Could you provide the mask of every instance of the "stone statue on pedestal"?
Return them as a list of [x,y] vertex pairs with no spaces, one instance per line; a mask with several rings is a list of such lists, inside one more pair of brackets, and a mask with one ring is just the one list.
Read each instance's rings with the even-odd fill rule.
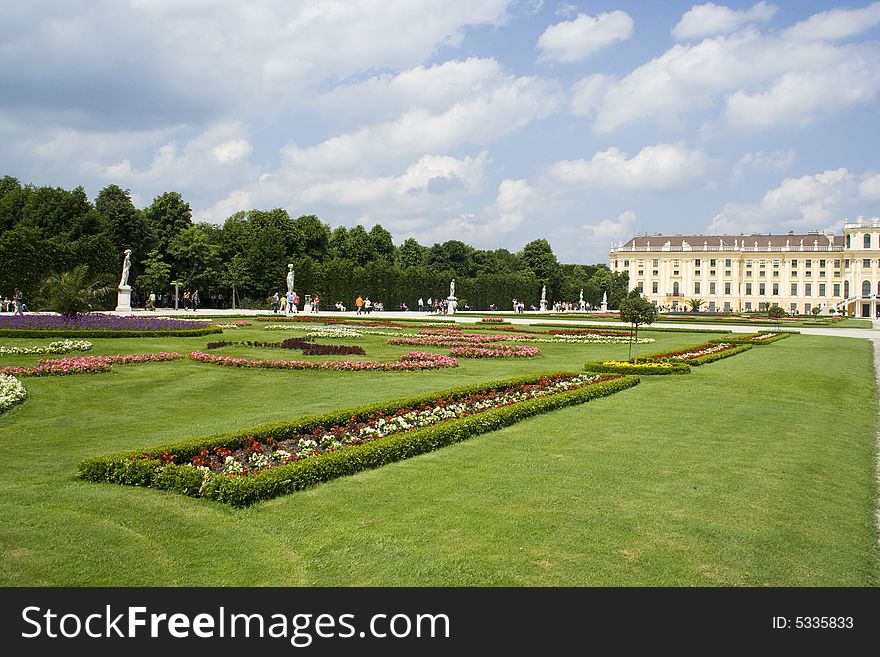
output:
[[119,287],[121,288],[127,286],[131,263],[131,258],[132,250],[127,248],[124,252],[124,259],[122,273],[120,282]]
[[600,311],[607,311],[608,307],[607,300],[607,292],[603,292],[603,295],[600,309],[602,310]]
[[293,264],[289,262],[288,267],[288,273],[286,278],[287,286],[287,294],[289,295],[294,292],[294,281],[295,275],[293,269]]

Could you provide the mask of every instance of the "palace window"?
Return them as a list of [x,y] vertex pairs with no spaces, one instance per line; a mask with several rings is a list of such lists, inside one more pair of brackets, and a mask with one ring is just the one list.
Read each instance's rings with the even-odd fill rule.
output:
[[863,240],[863,248],[871,248],[871,235],[869,234],[865,234]]
[[766,296],[766,284],[764,283],[760,283],[759,286],[759,295],[762,296]]
[[640,280],[637,284],[637,288],[640,294],[644,294],[644,282]]
[[797,304],[793,302],[789,304],[791,305],[790,306],[789,311],[792,313],[796,313],[797,311]]
[[870,268],[871,266],[871,260],[869,259],[863,259],[862,262],[862,267],[865,268]]
[[841,263],[840,259],[836,259],[833,261],[833,265],[834,269],[840,269],[840,265]]
[[820,259],[819,262],[819,267],[820,269],[824,269],[826,266],[826,260],[824,259]]
[[812,284],[810,283],[806,283],[805,286],[805,296],[812,296]]
[[779,283],[773,283],[772,292],[773,296],[778,296],[779,294]]
[[746,302],[745,305],[745,309],[746,311],[750,311],[752,310],[752,306],[751,302]]
[[807,259],[806,261],[805,259],[805,265],[806,269],[810,269],[812,265],[812,261],[811,259]]
[[806,303],[804,309],[805,314],[810,314],[812,309],[812,304],[808,303]]
[[862,288],[862,297],[869,297],[871,294],[871,282],[866,280],[867,281],[863,281]]
[[746,291],[746,295],[751,295],[752,293],[752,283],[746,283],[746,288],[745,286]]
[[657,292],[658,294],[658,283],[657,281],[653,281],[652,284],[652,293],[656,294]]
[[700,294],[701,287],[701,283],[698,281],[694,283],[694,294]]
[[731,270],[725,270],[725,277],[730,277],[731,275]]
[[656,267],[655,268],[659,266],[659,260],[657,259],[653,259],[652,262],[652,267]]
[[797,283],[791,283],[791,296],[797,296]]
[[694,264],[696,268],[699,268],[701,265],[701,261],[698,257],[694,260]]
[[849,298],[850,294],[848,293],[850,292],[849,287],[849,281],[844,281],[844,295],[842,295],[846,298]]
[[791,267],[792,269],[796,269],[798,264],[798,260],[796,259],[792,259],[791,262]]
[[709,283],[709,294],[715,294],[716,292],[716,283],[713,281]]
[[834,283],[833,286],[833,296],[836,297],[840,297],[840,284],[838,283]]
[[724,294],[727,295],[731,294],[731,283],[729,282],[725,282],[724,287]]
[[732,260],[730,259],[725,259],[725,268],[726,266],[728,268],[732,266]]
[[629,268],[630,263],[629,260],[624,260],[623,266],[625,267],[623,268]]
[[819,296],[821,297],[825,297],[826,295],[826,284],[820,282],[819,287]]
[[716,265],[716,260],[714,259],[710,259],[710,267],[715,267]]

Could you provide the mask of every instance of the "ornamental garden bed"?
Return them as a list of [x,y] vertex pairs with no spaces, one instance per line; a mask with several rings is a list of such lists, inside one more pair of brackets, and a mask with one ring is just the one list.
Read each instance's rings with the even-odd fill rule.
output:
[[669,361],[682,361],[694,366],[698,366],[735,355],[752,348],[752,344],[736,344],[725,342],[711,342],[675,351],[649,355],[647,358],[656,362]]
[[211,325],[208,319],[204,321],[149,317],[115,316],[96,314],[89,314],[70,317],[56,315],[20,315],[9,317],[0,317],[0,337],[12,337],[25,338],[29,337],[114,338],[149,337],[171,336],[176,337],[196,337],[222,332],[221,328]]
[[777,332],[765,331],[760,331],[754,334],[732,336],[728,338],[711,340],[708,342],[717,343],[722,342],[740,344],[763,345],[770,344],[779,340],[783,339],[796,332],[792,331]]
[[425,352],[410,352],[399,356],[396,362],[356,361],[324,361],[268,360],[222,357],[195,351],[189,356],[196,361],[211,364],[236,367],[298,370],[319,369],[353,372],[358,371],[409,371],[439,369],[458,366],[458,360],[449,356]]
[[9,375],[0,373],[0,413],[4,413],[16,405],[24,402],[27,396],[26,390],[18,379]]
[[181,359],[184,355],[174,352],[158,352],[160,353],[101,356],[79,356],[56,359],[40,359],[37,365],[26,367],[6,367],[0,368],[0,374],[4,374],[20,376],[53,376],[74,374],[107,372],[112,371],[112,364],[136,364],[152,362],[160,362]]
[[608,360],[606,361],[587,361],[584,366],[585,370],[592,372],[649,375],[689,374],[690,370],[689,365],[683,362],[674,362],[664,361],[660,362],[650,361],[641,361],[637,362],[627,361]]
[[558,372],[504,381],[457,388],[438,393],[345,410],[213,436],[85,460],[79,466],[78,477],[84,480],[150,487],[216,500],[241,507],[316,485],[321,482],[395,462],[510,425],[530,417],[611,394],[638,384],[638,377],[606,376]]
[[303,338],[292,338],[279,342],[243,341],[238,342],[230,341],[211,342],[206,345],[207,351],[232,346],[245,346],[259,348],[294,349],[301,350],[305,356],[348,355],[366,355],[365,351],[361,346],[343,345],[322,345],[311,342],[312,338],[307,337]]

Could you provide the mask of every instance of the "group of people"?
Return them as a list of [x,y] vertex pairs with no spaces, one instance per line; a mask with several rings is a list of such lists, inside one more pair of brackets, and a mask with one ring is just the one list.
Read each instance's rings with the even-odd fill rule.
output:
[[[272,311],[275,313],[297,314],[299,311],[300,297],[296,291],[291,291],[286,294],[275,293],[271,300]],[[314,313],[318,313],[320,309],[320,297],[317,293],[312,296],[310,308],[310,312]],[[340,310],[341,302],[337,302],[336,309]]]
[[28,309],[23,300],[23,294],[21,290],[17,288],[15,288],[12,298],[6,297],[4,296],[0,302],[0,311],[5,312],[12,312],[18,315],[23,314]]

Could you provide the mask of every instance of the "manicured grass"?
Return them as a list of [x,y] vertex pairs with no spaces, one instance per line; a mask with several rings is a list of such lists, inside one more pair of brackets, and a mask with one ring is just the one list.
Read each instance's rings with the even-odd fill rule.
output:
[[[800,335],[696,369],[686,377],[644,377],[640,386],[585,405],[564,409],[428,454],[243,509],[164,492],[75,481],[76,466],[84,458],[469,383],[555,369],[578,369],[585,360],[627,357],[627,345],[540,345],[543,354],[533,359],[462,360],[459,368],[435,372],[353,373],[241,370],[183,361],[114,367],[114,373],[23,379],[30,398],[0,417],[0,518],[0,585],[57,585],[183,586],[394,585],[878,585],[875,438],[877,407],[869,341]],[[94,339],[94,354],[193,351],[218,338]],[[708,334],[656,333],[657,343],[639,346],[641,354],[706,342]],[[278,340],[302,333],[266,331],[257,326],[225,331],[223,340]],[[390,359],[410,349],[386,345],[382,336],[355,341],[367,350],[366,359]],[[37,356],[3,356],[0,365],[34,364]],[[253,355],[255,350],[235,347],[213,353]],[[3,340],[25,347],[35,340]]]

